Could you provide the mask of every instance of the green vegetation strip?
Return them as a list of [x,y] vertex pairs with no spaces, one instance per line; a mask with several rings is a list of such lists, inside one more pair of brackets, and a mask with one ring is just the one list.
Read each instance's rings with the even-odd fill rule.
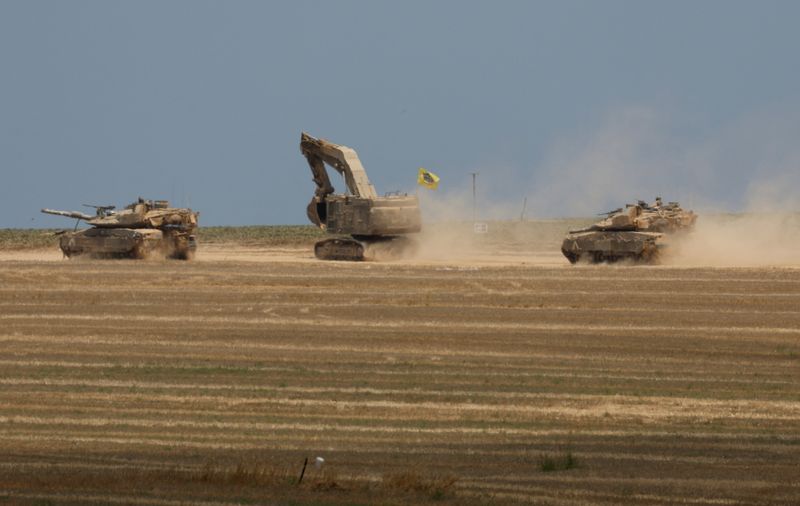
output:
[[0,251],[52,248],[58,248],[58,237],[54,234],[58,231],[55,229],[0,229]]
[[202,227],[197,230],[198,240],[201,244],[234,244],[250,246],[293,246],[310,245],[325,237],[325,232],[318,228],[311,225],[275,225],[271,226],[212,227]]
[[[202,244],[231,244],[247,246],[301,246],[310,245],[324,237],[325,233],[321,230],[311,225],[294,225],[288,226],[277,225],[269,226],[215,227],[202,227],[197,230],[198,241]],[[0,251],[28,250],[58,248],[58,237],[56,233],[64,229],[0,229]]]

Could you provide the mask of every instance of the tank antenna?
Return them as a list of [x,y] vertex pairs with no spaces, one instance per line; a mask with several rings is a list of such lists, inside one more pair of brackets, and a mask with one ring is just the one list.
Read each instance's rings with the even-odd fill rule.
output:
[[478,172],[471,172],[472,179],[473,207],[473,225],[476,221],[476,176],[480,173]]

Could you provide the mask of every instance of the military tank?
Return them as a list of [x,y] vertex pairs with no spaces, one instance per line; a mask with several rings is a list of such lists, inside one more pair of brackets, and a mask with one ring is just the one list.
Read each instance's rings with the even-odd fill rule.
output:
[[562,244],[561,251],[572,264],[584,260],[594,263],[628,260],[647,262],[655,261],[666,244],[665,237],[671,234],[692,229],[698,216],[691,211],[684,211],[677,202],[663,203],[659,196],[652,205],[640,200],[635,204],[628,204],[624,207],[600,214],[604,219],[584,229],[569,232]]
[[66,257],[85,256],[96,258],[128,258],[143,259],[155,253],[170,258],[188,260],[193,258],[197,245],[195,233],[198,222],[198,213],[186,208],[172,208],[166,200],[147,200],[140,198],[136,201],[118,212],[114,206],[103,206],[83,205],[95,209],[94,216],[75,211],[64,211],[48,209],[41,209],[43,213],[68,217],[86,222],[92,228],[77,230],[77,224],[73,231],[62,231],[58,233],[60,248]]

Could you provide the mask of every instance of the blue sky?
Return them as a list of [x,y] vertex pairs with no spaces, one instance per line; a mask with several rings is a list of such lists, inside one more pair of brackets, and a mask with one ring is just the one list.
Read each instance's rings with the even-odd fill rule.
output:
[[550,2],[376,1],[80,1],[2,0],[0,12],[0,227],[63,227],[66,219],[40,215],[40,207],[78,209],[82,203],[123,204],[138,197],[166,198],[201,211],[201,225],[306,224],[305,206],[315,189],[298,145],[301,130],[356,148],[378,191],[414,191],[417,167],[431,168],[443,179],[439,191],[423,195],[426,203],[461,205],[470,185],[469,172],[477,171],[482,212],[495,218],[518,216],[522,199],[528,197],[528,215],[544,217],[583,215],[658,194],[703,208],[745,210],[763,196],[795,206],[800,168],[800,29],[800,2],[674,1],[557,1]]

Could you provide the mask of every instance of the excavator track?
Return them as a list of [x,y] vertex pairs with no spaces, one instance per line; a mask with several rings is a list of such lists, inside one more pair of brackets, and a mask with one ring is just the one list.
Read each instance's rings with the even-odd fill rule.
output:
[[346,238],[331,238],[316,243],[314,249],[316,258],[323,260],[364,261],[364,246],[359,242],[354,239]]

